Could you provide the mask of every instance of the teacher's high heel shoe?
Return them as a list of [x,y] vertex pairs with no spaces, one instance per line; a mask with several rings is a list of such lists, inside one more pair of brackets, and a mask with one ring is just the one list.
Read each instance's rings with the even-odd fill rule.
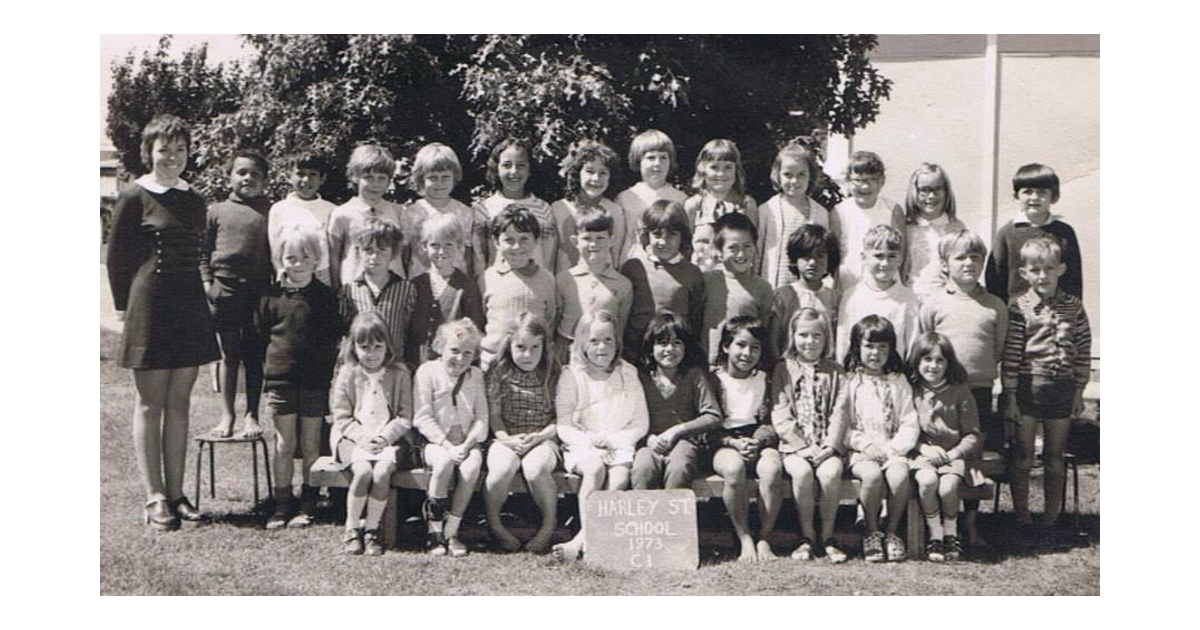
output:
[[170,502],[169,506],[174,514],[180,521],[197,522],[203,519],[202,513],[194,506],[189,501],[186,497],[180,497]]
[[157,499],[146,503],[144,512],[145,524],[159,531],[170,531],[178,529],[180,525],[179,520],[172,511],[168,502],[164,499]]

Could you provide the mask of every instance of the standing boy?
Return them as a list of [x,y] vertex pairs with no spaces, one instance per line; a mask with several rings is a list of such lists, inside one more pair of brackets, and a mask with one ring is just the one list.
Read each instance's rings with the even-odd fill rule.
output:
[[629,279],[619,273],[613,266],[611,241],[615,227],[614,215],[601,207],[587,207],[575,218],[568,238],[578,257],[578,262],[558,274],[556,284],[561,316],[557,330],[556,351],[561,364],[569,362],[570,346],[574,337],[574,330],[583,314],[604,310],[615,315],[617,330],[623,330],[632,306],[632,285]]
[[757,253],[758,230],[748,216],[739,212],[732,212],[721,216],[712,225],[715,234],[713,245],[721,259],[722,267],[704,273],[706,299],[703,314],[700,342],[705,352],[708,363],[712,364],[717,354],[722,322],[737,316],[751,316],[763,322],[769,321],[772,301],[772,285],[753,271]]
[[268,162],[257,150],[239,149],[233,155],[227,169],[231,191],[226,201],[208,207],[206,234],[200,262],[201,275],[210,303],[223,355],[222,416],[212,433],[219,437],[230,437],[233,432],[239,368],[244,365],[246,401],[244,435],[249,438],[263,435],[258,415],[262,381],[262,348],[254,329],[253,314],[260,298],[270,283],[273,271],[267,234],[267,217],[271,202],[263,195],[268,169]]
[[902,259],[903,238],[900,232],[888,225],[876,225],[867,232],[861,244],[861,278],[842,298],[836,319],[839,323],[837,333],[837,359],[842,362],[850,345],[850,332],[854,325],[867,315],[877,315],[890,321],[895,329],[899,355],[905,359],[909,347],[917,334],[918,301],[914,293],[899,281],[898,275]]
[[[325,180],[329,169],[328,163],[314,153],[304,152],[292,159],[289,166],[289,181],[293,190],[284,199],[277,202],[270,208],[267,225],[268,237],[273,260],[277,259],[281,233],[295,225],[316,230],[320,236],[320,253],[316,264],[315,277],[329,287],[331,283],[328,240],[328,227],[330,216],[336,208],[334,204],[322,198],[319,191]],[[275,268],[277,274],[284,270]]]
[[[980,284],[987,252],[984,242],[977,234],[964,229],[946,233],[937,244],[943,273],[949,278],[946,284],[929,295],[921,305],[918,318],[921,332],[938,332],[949,339],[960,362],[967,372],[969,386],[977,406],[981,428],[984,433],[982,450],[1002,452],[1006,443],[1004,427],[993,410],[993,384],[999,374],[998,367],[1003,352],[1008,323],[1007,309],[1000,299],[985,290]],[[977,546],[983,543],[975,527],[979,500],[966,500],[964,504],[966,515],[966,540],[969,545]]]
[[387,325],[392,347],[397,356],[405,357],[405,341],[410,311],[410,283],[392,270],[392,264],[398,256],[402,239],[399,226],[394,222],[375,217],[367,217],[358,227],[352,236],[354,258],[359,261],[362,269],[356,277],[343,284],[339,291],[339,308],[346,331],[359,313],[374,311],[379,313]]
[[[385,147],[369,144],[356,147],[350,157],[346,171],[347,178],[357,188],[357,195],[334,210],[330,216],[329,227],[330,270],[333,289],[354,281],[363,271],[362,261],[357,256],[358,249],[351,246],[350,238],[368,217],[382,218],[400,226],[400,207],[384,198],[392,183],[395,171],[395,161]],[[394,256],[388,266],[398,275],[404,278],[404,268],[399,256]]]
[[481,365],[485,371],[499,354],[508,323],[522,313],[531,312],[540,315],[552,329],[556,326],[558,313],[555,280],[550,272],[540,267],[535,257],[541,236],[541,224],[532,211],[522,205],[511,204],[490,220],[489,227],[493,248],[499,255],[495,264],[488,268],[480,280],[486,321],[485,336],[481,345]]
[[1081,299],[1059,287],[1059,281],[1070,268],[1062,262],[1063,248],[1057,240],[1049,236],[1038,236],[1028,240],[1020,249],[1020,275],[1030,288],[1010,300],[1008,307],[1008,328],[1002,367],[1002,380],[1007,407],[1006,418],[1017,426],[1013,461],[1010,468],[1012,498],[1019,525],[1028,530],[1033,526],[1029,504],[1029,479],[1034,457],[1034,446],[1039,422],[1043,428],[1044,496],[1043,529],[1037,532],[1025,531],[1023,539],[1052,537],[1048,528],[1054,525],[1061,510],[1065,483],[1065,449],[1072,418],[1083,411],[1082,395],[1090,377],[1091,336],[1089,323]]
[[1074,230],[1061,218],[1051,213],[1052,205],[1060,199],[1060,185],[1058,175],[1049,166],[1033,163],[1020,167],[1013,179],[1014,197],[1021,207],[1016,216],[998,230],[992,248],[991,257],[988,261],[985,281],[989,292],[1006,302],[1013,296],[1019,295],[1030,287],[1015,262],[1019,261],[1019,253],[1025,242],[1036,236],[1051,235],[1057,239],[1062,249],[1062,262],[1067,266],[1059,284],[1061,289],[1081,299],[1083,286],[1080,245]]

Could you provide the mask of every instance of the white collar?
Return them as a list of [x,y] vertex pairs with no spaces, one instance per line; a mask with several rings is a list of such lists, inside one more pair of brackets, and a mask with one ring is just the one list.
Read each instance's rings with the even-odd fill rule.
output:
[[191,187],[184,179],[178,179],[174,185],[169,188],[162,185],[154,178],[152,174],[146,174],[136,179],[135,183],[150,192],[156,194],[162,194],[171,189],[183,191],[189,191]]
[[[1012,221],[1014,225],[1025,224],[1030,225],[1034,225],[1027,217],[1024,212],[1018,210]],[[1048,225],[1058,220],[1059,216],[1052,213],[1049,218],[1042,226]]]
[[658,264],[665,264],[672,265],[680,263],[684,258],[681,251],[671,258],[665,261],[651,253],[647,252],[646,255],[651,262]]
[[944,226],[948,224],[950,220],[947,214],[945,212],[937,218],[932,220],[926,219],[920,216],[916,216],[916,224],[923,227],[932,226]]

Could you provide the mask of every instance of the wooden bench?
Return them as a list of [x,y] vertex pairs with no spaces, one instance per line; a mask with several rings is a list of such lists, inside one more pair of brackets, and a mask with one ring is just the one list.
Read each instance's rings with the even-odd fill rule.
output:
[[[381,524],[384,545],[389,548],[397,547],[399,526],[399,489],[427,490],[430,478],[429,469],[397,470],[392,477],[388,504]],[[910,558],[918,559],[924,556],[925,523],[916,497],[915,484],[907,508],[907,542]],[[343,488],[348,487],[352,477],[350,469],[340,469],[331,457],[322,457],[312,466],[310,482],[313,486]],[[694,480],[692,489],[698,499],[705,500],[722,497],[723,479],[714,474]],[[556,470],[554,477],[560,497],[576,494],[579,488],[580,476]],[[859,480],[845,479],[839,501],[843,505],[853,505],[857,503],[860,486]],[[1004,472],[1004,460],[994,453],[985,453],[981,466],[985,475],[990,477]],[[994,485],[990,481],[980,486],[962,492],[962,499],[990,500],[994,494]],[[528,493],[528,486],[519,471],[514,477],[509,489],[512,494]],[[783,483],[783,498],[791,498],[791,483]],[[477,491],[483,490],[486,474],[481,474]],[[757,484],[751,484],[752,496],[757,498]]]

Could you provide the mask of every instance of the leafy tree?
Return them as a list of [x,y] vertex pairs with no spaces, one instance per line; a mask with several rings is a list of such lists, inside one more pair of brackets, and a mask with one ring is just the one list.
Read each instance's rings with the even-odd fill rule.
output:
[[[873,35],[756,36],[752,35],[489,35],[485,36],[321,35],[246,35],[245,40],[258,54],[246,64],[207,68],[202,46],[175,63],[167,57],[168,37],[138,65],[131,56],[114,67],[114,94],[110,101],[109,133],[127,161],[136,161],[136,134],[153,113],[167,111],[180,114],[196,128],[196,183],[213,198],[224,194],[223,156],[240,144],[262,147],[272,159],[274,193],[286,191],[284,163],[302,149],[325,152],[333,164],[344,164],[355,143],[369,139],[386,145],[405,164],[420,145],[436,139],[458,149],[464,164],[465,188],[482,193],[483,169],[489,147],[510,134],[530,140],[536,167],[530,189],[548,199],[562,195],[557,165],[571,142],[582,137],[602,138],[623,154],[633,133],[653,126],[674,138],[679,152],[678,184],[689,185],[696,153],[709,139],[726,137],[739,142],[753,195],[760,200],[771,194],[768,172],[777,147],[789,139],[811,136],[821,128],[847,134],[875,120],[879,100],[889,94],[890,82],[878,74],[865,55],[876,45]],[[322,193],[338,201],[350,195],[340,172],[333,174]],[[610,189],[613,193],[632,183],[637,175],[618,168]],[[818,197],[827,204],[837,201],[836,188],[830,187]]]
[[185,51],[180,60],[170,59],[171,36],[163,36],[154,52],[145,52],[139,60],[131,53],[112,64],[113,89],[107,100],[107,127],[109,138],[120,154],[122,165],[126,171],[139,175],[148,172],[149,166],[141,163],[140,142],[142,129],[157,114],[174,114],[189,122],[195,131],[200,129],[219,114],[237,111],[242,104],[241,71],[237,64],[208,64],[207,47],[202,45]]

